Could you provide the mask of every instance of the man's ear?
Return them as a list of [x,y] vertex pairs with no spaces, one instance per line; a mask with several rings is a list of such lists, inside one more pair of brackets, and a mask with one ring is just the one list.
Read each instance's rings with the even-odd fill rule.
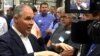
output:
[[18,17],[17,16],[13,16],[15,17],[13,18],[15,23],[17,23]]

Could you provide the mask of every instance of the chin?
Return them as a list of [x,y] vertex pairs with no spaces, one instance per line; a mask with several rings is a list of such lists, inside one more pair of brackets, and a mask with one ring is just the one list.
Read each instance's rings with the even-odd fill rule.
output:
[[26,32],[29,34],[32,32],[30,31]]
[[30,31],[25,32],[28,34],[29,34],[32,32]]

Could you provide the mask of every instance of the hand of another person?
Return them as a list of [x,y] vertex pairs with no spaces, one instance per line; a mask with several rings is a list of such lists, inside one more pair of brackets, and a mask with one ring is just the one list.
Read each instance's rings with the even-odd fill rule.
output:
[[55,49],[59,49],[59,48],[64,50],[65,51],[74,51],[74,48],[71,46],[67,44],[63,43],[59,43],[57,44],[53,44],[55,47]]
[[46,32],[47,34],[51,34],[51,30],[49,29],[47,29]]
[[60,56],[60,55],[54,52],[50,51],[42,51],[40,52],[35,52],[35,56]]

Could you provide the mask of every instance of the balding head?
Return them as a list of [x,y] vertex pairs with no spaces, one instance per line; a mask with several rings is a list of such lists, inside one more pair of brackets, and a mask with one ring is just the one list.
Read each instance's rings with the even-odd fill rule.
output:
[[[28,11],[29,9],[27,10],[27,8],[30,8],[30,10],[32,10],[32,8],[29,6],[24,4],[23,5],[19,5],[19,6],[15,7],[15,9],[14,9],[14,16],[17,16],[20,17],[23,13],[22,12],[26,10]],[[32,12],[33,12],[33,11]]]

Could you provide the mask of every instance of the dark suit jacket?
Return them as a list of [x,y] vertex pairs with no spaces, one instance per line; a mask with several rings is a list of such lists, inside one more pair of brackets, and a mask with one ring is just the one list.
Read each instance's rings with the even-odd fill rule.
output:
[[93,42],[92,41],[91,37],[88,35],[88,27],[91,22],[93,22],[93,20],[90,20],[86,21],[80,21],[75,23],[75,22],[72,23],[71,32],[71,38],[73,42],[84,44],[89,43]]
[[[91,45],[90,46],[90,42],[89,44],[84,44],[81,50],[81,55],[79,56],[86,56],[89,50]],[[88,55],[90,56],[100,56],[100,44],[96,44],[96,48]]]
[[89,49],[92,42],[92,40],[90,36],[89,38],[88,31],[88,25],[92,22],[94,21],[92,20],[88,20],[90,21],[80,21],[75,23],[74,21],[72,24],[71,33],[71,37],[73,38],[71,38],[73,42],[78,43],[79,43],[83,44],[81,48],[81,55],[79,56],[86,56],[87,53]]
[[[19,36],[18,36],[14,30],[10,29],[7,33],[1,36],[0,37],[0,56],[34,56],[34,54],[32,53],[28,54],[23,43],[22,42]],[[38,43],[36,37],[30,34],[29,37],[29,39],[32,45],[34,52],[45,50],[42,48],[41,47]]]
[[82,44],[81,50],[80,54],[81,52],[80,56],[86,56],[90,48],[91,44],[89,43],[85,44]]
[[100,56],[100,44],[96,44],[96,48],[90,53],[90,56]]

